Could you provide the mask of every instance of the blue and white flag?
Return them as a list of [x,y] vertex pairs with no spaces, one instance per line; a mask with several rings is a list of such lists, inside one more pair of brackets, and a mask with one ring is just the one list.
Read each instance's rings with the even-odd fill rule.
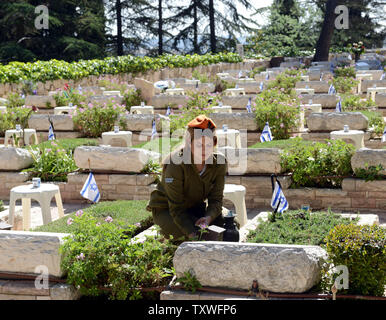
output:
[[50,124],[48,134],[48,140],[53,140],[55,139],[55,135],[53,129],[52,124]]
[[348,56],[348,60],[350,60],[351,62],[352,58],[352,57],[350,53]]
[[238,78],[241,78],[242,76],[243,75],[241,70],[240,69],[238,76]]
[[252,112],[251,105],[251,98],[249,98],[248,103],[246,107],[248,113],[251,113]]
[[385,80],[385,74],[384,72],[381,76],[380,80]]
[[265,79],[268,80],[269,80],[269,72],[267,70]]
[[264,84],[261,80],[260,85],[260,91],[263,91],[264,85]]
[[320,81],[324,80],[323,79],[323,73],[321,71],[320,76]]
[[168,116],[172,113],[171,112],[170,106],[167,107],[166,116]]
[[156,123],[154,119],[152,125],[152,130],[151,139],[155,139],[153,138],[157,135],[156,124]]
[[95,179],[91,171],[80,193],[83,197],[95,203],[97,203],[100,199],[100,193],[97,186]]
[[382,138],[382,142],[386,142],[386,127],[385,127]]
[[328,94],[335,94],[336,92],[335,88],[334,88],[333,84],[331,84],[328,91]]
[[264,128],[260,137],[260,141],[262,142],[271,141],[273,140],[270,128],[268,122],[267,122]]
[[282,213],[289,208],[288,203],[288,202],[285,197],[284,194],[277,181],[275,183],[275,188],[272,197],[271,202],[271,206],[275,211],[277,208],[277,212]]
[[342,100],[341,97],[336,105],[336,110],[334,111],[338,112],[342,112]]

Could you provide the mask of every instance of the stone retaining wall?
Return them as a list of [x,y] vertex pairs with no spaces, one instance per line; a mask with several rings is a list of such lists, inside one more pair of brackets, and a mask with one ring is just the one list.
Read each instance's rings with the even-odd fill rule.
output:
[[[326,209],[330,207],[336,210],[355,212],[359,211],[386,212],[386,180],[364,182],[362,179],[344,178],[342,188],[338,189],[318,188],[309,188],[289,189],[291,178],[287,176],[279,178],[291,209],[298,209],[304,204],[309,204],[314,209]],[[102,200],[148,200],[151,192],[155,187],[155,176],[144,174],[107,174],[93,173],[100,191]],[[270,176],[226,176],[226,183],[246,186],[246,205],[248,209],[258,208],[269,209],[272,195]],[[88,174],[75,173],[69,174],[67,183],[56,183],[60,188],[63,202],[87,202],[80,193]],[[26,173],[2,172],[0,176],[0,200],[9,200],[10,189],[18,185],[25,184],[28,180]],[[228,201],[224,200],[224,206],[234,206]]]

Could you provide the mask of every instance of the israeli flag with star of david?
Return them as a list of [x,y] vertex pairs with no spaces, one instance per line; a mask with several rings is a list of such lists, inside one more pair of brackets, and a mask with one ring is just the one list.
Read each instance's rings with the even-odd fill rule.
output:
[[55,135],[53,129],[52,124],[50,124],[48,134],[48,140],[53,140],[55,139]]
[[167,107],[166,116],[168,116],[172,113],[171,112],[170,106]]
[[334,111],[338,112],[342,112],[342,100],[341,97],[336,105],[336,110]]
[[153,138],[157,135],[156,124],[156,123],[154,119],[152,125],[152,130],[151,139],[155,139]]
[[264,85],[264,83],[262,82],[260,82],[260,91],[263,91]]
[[383,73],[380,79],[381,80],[385,80],[385,73]]
[[275,188],[272,196],[271,203],[271,207],[275,210],[277,210],[277,212],[282,213],[286,210],[287,210],[289,206],[287,201],[281,188],[277,181],[275,183]]
[[100,199],[100,193],[97,186],[95,179],[91,171],[80,193],[83,197],[95,203],[97,203]]
[[385,127],[382,138],[382,142],[386,142],[386,127]]
[[333,84],[331,84],[328,91],[328,94],[335,94],[336,92],[335,88],[334,88]]
[[265,79],[268,80],[269,80],[269,72],[267,70]]
[[251,113],[252,112],[251,105],[251,98],[249,98],[248,103],[246,107],[248,113]]
[[268,122],[267,122],[264,128],[260,137],[261,142],[271,141],[273,140],[270,128]]

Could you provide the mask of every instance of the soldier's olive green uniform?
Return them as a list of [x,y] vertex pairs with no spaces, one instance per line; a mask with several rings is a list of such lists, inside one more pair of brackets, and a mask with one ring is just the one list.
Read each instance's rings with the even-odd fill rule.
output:
[[[201,217],[208,216],[212,217],[212,224],[223,226],[222,208],[223,194],[227,165],[224,156],[218,153],[213,153],[213,164],[206,164],[206,168],[201,176],[194,163],[188,164],[183,163],[179,164],[173,163],[167,164],[163,171],[161,180],[157,185],[157,189],[152,192],[150,200],[146,209],[152,212],[154,223],[161,227],[161,232],[166,236],[173,235],[174,239],[186,236],[196,231],[195,222]],[[208,200],[208,205],[203,201]],[[182,152],[178,155],[182,158]]]

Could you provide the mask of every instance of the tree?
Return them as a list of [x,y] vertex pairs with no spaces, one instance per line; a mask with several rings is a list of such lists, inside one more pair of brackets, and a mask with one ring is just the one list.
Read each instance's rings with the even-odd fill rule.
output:
[[331,41],[334,29],[335,13],[335,9],[337,5],[337,0],[327,0],[323,24],[321,32],[318,41],[316,45],[316,50],[313,61],[328,61],[329,57],[329,52],[331,44]]

